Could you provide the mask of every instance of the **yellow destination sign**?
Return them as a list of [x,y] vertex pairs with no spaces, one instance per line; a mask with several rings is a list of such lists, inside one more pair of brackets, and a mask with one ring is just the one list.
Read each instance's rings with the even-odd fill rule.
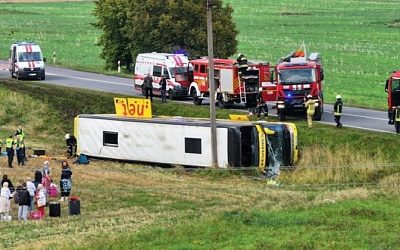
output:
[[135,98],[114,98],[115,109],[117,115],[124,116],[140,118],[151,118],[152,114],[151,101],[147,99]]

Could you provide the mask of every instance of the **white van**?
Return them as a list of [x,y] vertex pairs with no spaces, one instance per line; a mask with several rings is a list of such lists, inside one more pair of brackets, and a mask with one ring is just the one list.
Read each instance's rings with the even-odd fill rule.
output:
[[142,90],[142,93],[145,94],[143,81],[147,74],[150,74],[153,78],[153,94],[160,94],[160,87],[159,83],[162,75],[167,78],[167,94],[171,100],[180,97],[186,97],[188,94],[188,88],[193,76],[193,68],[190,64],[187,56],[180,54],[158,53],[154,52],[152,53],[146,53],[138,54],[135,64],[134,84],[136,89]]
[[45,80],[45,67],[44,63],[46,60],[42,55],[40,47],[36,44],[32,42],[17,42],[12,44],[10,49],[9,64],[9,69],[12,78],[23,79],[34,78],[38,79]]

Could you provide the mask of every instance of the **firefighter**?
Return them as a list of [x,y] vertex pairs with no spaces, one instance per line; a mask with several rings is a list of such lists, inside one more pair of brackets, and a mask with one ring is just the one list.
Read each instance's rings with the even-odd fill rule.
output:
[[262,95],[262,87],[260,87],[258,92],[257,95],[257,118],[261,118],[261,113],[263,113],[263,115],[266,119],[268,116],[268,107],[265,101],[263,100]]
[[66,134],[65,137],[66,142],[67,146],[67,151],[69,155],[68,159],[69,158],[76,156],[77,141],[74,135]]
[[166,101],[166,87],[167,83],[166,78],[165,76],[161,76],[161,79],[159,83],[161,91],[162,104],[163,103],[167,102]]
[[238,65],[238,72],[241,77],[245,71],[246,71],[248,67],[248,63],[247,59],[243,54],[239,54],[239,55],[236,61]]
[[16,143],[15,141],[16,149],[17,159],[18,165],[22,165],[23,166],[25,165],[24,160],[24,143],[22,139],[22,135],[18,135],[17,138]]
[[338,128],[342,128],[343,125],[342,124],[340,121],[342,113],[342,109],[343,105],[340,95],[336,95],[336,101],[334,105],[334,119],[336,123],[336,127]]
[[21,142],[22,147],[21,150],[23,151],[21,151],[25,161],[27,161],[27,159],[25,149],[25,139],[26,135],[22,126],[23,125],[19,125],[17,130],[15,131],[14,135],[18,137],[19,136],[21,137],[19,138],[22,143]]
[[308,128],[310,129],[312,128],[312,124],[313,116],[315,112],[315,100],[313,100],[311,95],[307,95],[306,99],[305,106],[307,110],[307,116]]
[[143,83],[145,87],[146,99],[148,99],[150,95],[150,100],[153,101],[153,79],[150,74],[149,72],[145,78],[144,77],[144,81]]
[[12,164],[14,156],[14,150],[15,142],[12,134],[11,136],[10,134],[9,138],[6,139],[6,148],[8,159],[8,164],[9,168],[12,168]]

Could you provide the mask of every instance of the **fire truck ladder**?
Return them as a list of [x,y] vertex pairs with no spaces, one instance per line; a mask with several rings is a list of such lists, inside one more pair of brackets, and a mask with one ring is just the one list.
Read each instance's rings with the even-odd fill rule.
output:
[[247,102],[246,95],[246,89],[245,80],[241,77],[239,77],[239,87],[240,101],[241,103],[245,103]]

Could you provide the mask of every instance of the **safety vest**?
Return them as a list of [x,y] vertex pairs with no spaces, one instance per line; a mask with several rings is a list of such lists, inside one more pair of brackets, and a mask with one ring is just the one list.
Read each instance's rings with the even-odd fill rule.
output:
[[22,128],[21,130],[17,130],[15,134],[20,136],[20,140],[23,141],[24,141],[25,135],[24,131],[23,130]]
[[22,141],[18,141],[15,143],[17,148],[23,148],[24,146],[24,142]]
[[337,116],[341,116],[342,114],[342,104],[341,102],[337,102],[336,104],[335,102],[334,115]]
[[6,148],[12,148],[14,144],[14,140],[12,138],[8,138],[7,140],[6,138]]
[[307,107],[307,114],[310,115],[314,115],[315,111],[315,100],[309,99],[305,104],[306,109]]

